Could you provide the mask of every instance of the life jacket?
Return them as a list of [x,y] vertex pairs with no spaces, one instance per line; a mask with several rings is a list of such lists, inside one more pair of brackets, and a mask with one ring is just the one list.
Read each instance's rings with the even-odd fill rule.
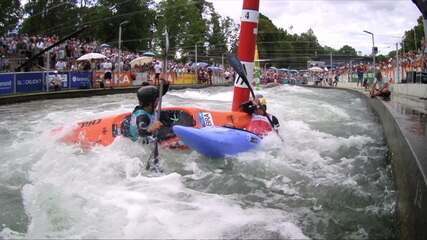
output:
[[137,125],[137,121],[138,117],[142,115],[146,115],[149,117],[150,121],[150,125],[155,121],[155,117],[154,114],[151,114],[145,111],[141,108],[137,107],[132,113],[130,118],[129,125],[129,137],[130,137],[132,141],[137,141],[137,140],[139,136],[139,128]]
[[[266,135],[273,130],[269,121],[268,122],[268,118],[265,116],[256,114],[252,114],[252,117],[250,122],[247,128],[247,130],[256,134],[257,135],[262,136]],[[273,116],[269,115],[270,118]]]

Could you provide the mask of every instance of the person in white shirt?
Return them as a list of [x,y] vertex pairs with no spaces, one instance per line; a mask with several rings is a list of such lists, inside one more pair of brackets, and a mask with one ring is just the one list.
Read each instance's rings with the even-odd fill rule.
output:
[[102,69],[104,72],[104,80],[106,81],[110,81],[111,83],[112,77],[112,64],[109,58],[108,60],[107,58],[106,62],[102,63]]
[[65,60],[64,62],[61,58],[55,65],[55,69],[59,71],[65,71],[66,69],[66,65]]
[[160,76],[161,70],[162,72],[162,67],[160,63],[161,62],[156,61],[155,65],[154,66],[155,76],[155,80],[154,85],[159,85]]

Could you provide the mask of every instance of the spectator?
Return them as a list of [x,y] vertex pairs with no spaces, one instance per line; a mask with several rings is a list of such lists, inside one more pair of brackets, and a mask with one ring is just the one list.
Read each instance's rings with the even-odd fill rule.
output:
[[333,85],[335,87],[337,87],[337,83],[338,85],[340,75],[338,71],[335,73],[335,75]]
[[105,62],[101,64],[101,67],[104,72],[104,75],[102,83],[100,83],[100,87],[103,88],[105,87],[104,82],[105,81],[110,83],[111,85],[112,75],[112,64],[110,60],[110,59],[107,58]]
[[61,59],[55,64],[55,69],[59,71],[65,71],[66,69],[66,62]]
[[381,81],[376,81],[372,88],[370,92],[370,96],[373,98],[378,96],[384,98],[382,99],[386,101],[390,100],[391,91],[389,89],[389,84],[388,82],[384,83]]
[[363,78],[364,72],[364,68],[362,63],[360,63],[360,64],[357,68],[357,77],[358,75],[357,83],[357,87],[359,87],[359,82],[362,87],[363,83]]
[[162,71],[162,66],[161,66],[159,61],[156,61],[154,67],[155,76],[155,80],[154,84],[157,85],[159,85],[160,75]]

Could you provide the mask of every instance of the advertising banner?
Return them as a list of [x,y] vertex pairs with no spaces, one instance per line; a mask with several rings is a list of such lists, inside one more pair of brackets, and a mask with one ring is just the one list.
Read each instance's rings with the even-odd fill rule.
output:
[[198,77],[194,74],[189,73],[185,73],[183,74],[179,74],[176,79],[173,83],[178,85],[183,84],[196,84],[198,83],[197,78]]
[[43,73],[18,73],[20,74],[16,74],[16,92],[21,93],[35,92],[39,92],[43,91]]
[[57,84],[62,88],[67,88],[69,87],[68,78],[68,73],[64,72],[58,72],[60,73],[52,72],[47,72],[45,76],[46,82],[45,80],[47,87],[48,85],[50,90],[51,89]]
[[131,72],[121,72],[120,74],[117,72],[116,71],[113,75],[113,86],[116,87],[127,87],[132,86],[132,82],[133,80]]
[[70,83],[70,87],[73,88],[83,89],[87,89],[91,87],[92,73],[93,72],[70,72],[69,75]]
[[127,87],[132,86],[133,79],[132,76],[131,72],[121,72],[121,74],[117,73],[119,72],[114,72],[111,80],[105,79],[104,78],[104,72],[98,71],[100,72],[94,72],[92,81],[93,83],[93,87],[95,88],[99,88],[103,86],[108,88],[113,87]]
[[12,94],[13,92],[13,86],[14,74],[0,74],[0,95]]

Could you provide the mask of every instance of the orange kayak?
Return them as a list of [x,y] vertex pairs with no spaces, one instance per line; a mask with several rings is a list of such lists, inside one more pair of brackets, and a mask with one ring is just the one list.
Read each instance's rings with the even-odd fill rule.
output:
[[[176,125],[189,126],[199,128],[210,126],[225,126],[244,129],[249,125],[251,117],[249,114],[242,112],[229,112],[213,111],[189,107],[170,107],[162,109],[163,119],[168,119],[168,125],[159,129],[159,135],[163,136],[161,143],[165,146],[173,148],[180,147],[179,140],[172,131],[172,127]],[[94,145],[100,145],[107,146],[113,143],[115,138],[121,134],[121,123],[132,114],[130,112],[103,118],[83,122],[79,122],[77,127],[73,129],[63,137],[61,139],[63,142],[71,144],[78,144],[85,148],[89,148]]]

